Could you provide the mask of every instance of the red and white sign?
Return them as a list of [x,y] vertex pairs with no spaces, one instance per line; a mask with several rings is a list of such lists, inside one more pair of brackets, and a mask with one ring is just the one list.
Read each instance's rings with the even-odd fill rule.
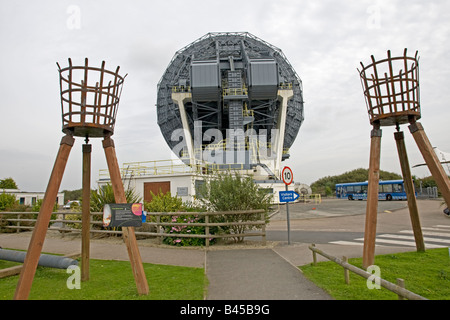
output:
[[290,185],[293,181],[293,174],[292,170],[288,167],[284,167],[282,171],[282,178],[283,182],[287,185]]

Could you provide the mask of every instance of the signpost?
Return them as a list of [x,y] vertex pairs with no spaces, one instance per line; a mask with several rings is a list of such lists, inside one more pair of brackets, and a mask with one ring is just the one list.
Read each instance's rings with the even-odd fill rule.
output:
[[[283,200],[287,200],[289,198],[294,198],[293,191],[288,191],[288,187],[293,181],[293,174],[292,170],[288,167],[284,167],[282,171],[282,179],[285,184],[286,190],[285,192],[281,191],[279,194],[280,198],[280,202],[286,202],[287,221],[288,239],[288,245],[290,245],[290,226],[289,207],[289,203],[290,201],[282,201],[283,197]],[[295,200],[290,200],[292,201],[296,200],[294,199]]]

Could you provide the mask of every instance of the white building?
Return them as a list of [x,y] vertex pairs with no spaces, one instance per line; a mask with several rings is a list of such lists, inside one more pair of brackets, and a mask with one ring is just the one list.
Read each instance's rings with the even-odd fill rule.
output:
[[[121,169],[121,174],[125,189],[129,188],[133,188],[138,195],[146,202],[150,202],[152,198],[150,191],[154,194],[168,192],[179,197],[185,202],[193,202],[196,197],[196,189],[213,173],[217,173],[213,164],[206,167],[194,167],[185,165],[178,160],[165,160],[161,161],[153,161],[129,163],[125,163]],[[274,180],[258,180],[259,176],[253,171],[239,170],[241,174],[252,174],[257,184],[262,188],[266,189],[269,193],[273,194],[273,203],[279,203],[279,191],[285,191],[285,185],[282,181]],[[100,171],[98,183],[99,187],[110,183],[109,172],[105,169]],[[292,184],[288,189],[293,191],[299,186]]]
[[[32,206],[40,199],[43,199],[45,195],[45,192],[32,192],[24,191],[17,189],[3,189],[3,193],[15,195],[17,200],[20,203],[18,204]],[[60,207],[61,206],[64,205],[64,193],[58,193],[56,201]]]

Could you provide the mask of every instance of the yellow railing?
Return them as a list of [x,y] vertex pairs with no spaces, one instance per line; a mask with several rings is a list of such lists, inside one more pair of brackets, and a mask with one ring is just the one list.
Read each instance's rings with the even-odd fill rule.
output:
[[[242,95],[247,96],[248,94],[248,87],[244,86],[240,88],[226,88],[226,86],[223,90],[223,97],[228,96],[240,96]],[[173,86],[172,88],[172,92],[174,93],[183,92],[191,92],[191,87],[189,86]],[[280,83],[279,88],[279,90],[291,90],[294,88],[293,87],[292,83]]]
[[244,103],[243,114],[244,117],[249,116],[254,117],[254,110],[250,109],[248,109],[247,103]]
[[[122,168],[120,168],[121,177],[124,179],[141,176],[162,175],[191,173],[204,174],[213,174],[221,171],[234,170],[244,170],[244,164],[210,164],[206,163],[193,165],[180,164],[178,160],[160,160],[158,161],[152,161],[128,163],[124,163]],[[99,179],[109,179],[109,171],[106,169],[99,169]]]
[[189,86],[173,86],[172,89],[172,93],[187,92],[191,92],[191,87]]
[[248,94],[248,89],[244,86],[245,87],[237,88],[224,88],[223,91],[223,97],[230,96],[247,96]]
[[319,204],[322,202],[320,194],[300,194],[299,201],[302,202],[309,202],[311,199],[315,204]]
[[279,90],[292,90],[293,86],[292,83],[280,83]]
[[[120,168],[120,171],[122,178],[126,178],[139,176],[154,175],[158,175],[180,173],[188,173],[192,171],[190,167],[175,160],[158,160],[156,161],[135,162],[129,163],[124,163],[122,168]],[[99,178],[109,178],[109,171],[106,169],[101,169],[99,172]]]

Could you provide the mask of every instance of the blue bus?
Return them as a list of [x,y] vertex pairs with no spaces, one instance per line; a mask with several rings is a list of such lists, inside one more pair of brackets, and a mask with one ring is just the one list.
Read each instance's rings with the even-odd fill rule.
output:
[[[368,181],[365,182],[347,183],[336,184],[336,197],[342,199],[346,198],[349,200],[367,200]],[[407,196],[406,194],[403,180],[393,180],[385,181],[379,180],[379,200],[406,200]]]

